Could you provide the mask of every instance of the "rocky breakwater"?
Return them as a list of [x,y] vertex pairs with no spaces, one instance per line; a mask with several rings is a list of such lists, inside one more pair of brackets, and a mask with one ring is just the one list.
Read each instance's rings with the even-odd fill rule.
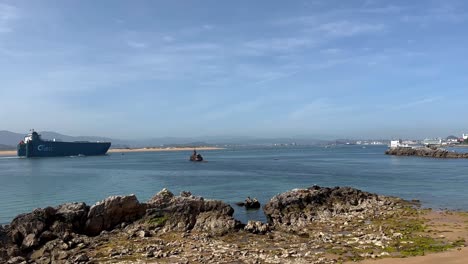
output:
[[406,156],[417,156],[421,157],[440,158],[468,158],[468,153],[458,153],[453,151],[449,151],[444,149],[424,147],[420,148],[404,148],[400,147],[398,148],[391,148],[385,151],[385,155]]

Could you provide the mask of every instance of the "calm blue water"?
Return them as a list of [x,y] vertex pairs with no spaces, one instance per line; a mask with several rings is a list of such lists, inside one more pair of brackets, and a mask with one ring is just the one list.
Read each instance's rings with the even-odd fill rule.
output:
[[[136,194],[140,201],[145,201],[165,187],[176,193],[186,190],[206,198],[220,199],[229,203],[243,201],[247,196],[256,197],[263,204],[276,194],[295,188],[307,187],[315,184],[323,186],[350,186],[377,193],[399,196],[408,199],[420,199],[425,207],[468,210],[468,160],[450,160],[408,157],[387,156],[383,154],[386,147],[380,146],[363,148],[356,146],[345,146],[333,148],[312,147],[300,148],[228,149],[224,150],[202,152],[208,163],[192,163],[187,161],[190,152],[159,152],[115,154],[97,157],[71,157],[32,159],[0,157],[0,223],[7,223],[20,213],[28,212],[37,207],[52,206],[67,202],[81,201],[92,204],[111,195]],[[250,219],[264,219],[262,211],[247,211],[234,205],[236,217],[243,221]]]

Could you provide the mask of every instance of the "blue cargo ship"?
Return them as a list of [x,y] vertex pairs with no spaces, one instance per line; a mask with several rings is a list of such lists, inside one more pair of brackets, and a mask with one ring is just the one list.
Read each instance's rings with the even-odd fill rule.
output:
[[70,156],[89,156],[102,155],[106,154],[111,145],[111,142],[90,142],[86,141],[64,142],[53,140],[43,140],[39,134],[32,129],[32,132],[26,136],[24,140],[19,143],[17,147],[17,155],[21,157],[47,157]]

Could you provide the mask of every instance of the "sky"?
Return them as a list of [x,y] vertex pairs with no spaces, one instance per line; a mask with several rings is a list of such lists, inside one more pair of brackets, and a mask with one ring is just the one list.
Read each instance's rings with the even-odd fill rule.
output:
[[348,1],[218,1],[154,0],[122,1],[0,0],[0,129],[26,133],[31,129],[53,131],[71,135],[91,135],[130,139],[154,137],[219,136],[291,137],[384,138],[423,138],[468,133],[466,118],[468,91],[468,1],[382,1],[378,0]]

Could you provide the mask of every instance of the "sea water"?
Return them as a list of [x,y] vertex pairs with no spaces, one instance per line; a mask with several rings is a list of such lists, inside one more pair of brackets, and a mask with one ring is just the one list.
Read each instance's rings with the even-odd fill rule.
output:
[[220,199],[232,205],[235,210],[235,217],[244,222],[250,219],[265,220],[262,210],[247,210],[233,204],[249,196],[258,198],[262,205],[275,195],[296,188],[305,188],[313,185],[328,186],[349,186],[376,193],[397,196],[407,199],[419,199],[424,207],[468,210],[468,160],[458,159],[440,159],[413,157],[384,156],[385,146],[339,146],[335,147],[283,147],[237,148],[201,152],[207,162],[195,163],[187,161],[192,152],[171,152],[111,153],[105,156],[86,157],[32,158],[16,158],[0,157],[0,223],[4,224],[10,222],[17,214],[29,212],[38,207],[55,206],[61,203],[83,201],[90,205],[109,196],[135,194],[143,203],[163,188],[167,188],[175,194],[185,190],[208,199]]

